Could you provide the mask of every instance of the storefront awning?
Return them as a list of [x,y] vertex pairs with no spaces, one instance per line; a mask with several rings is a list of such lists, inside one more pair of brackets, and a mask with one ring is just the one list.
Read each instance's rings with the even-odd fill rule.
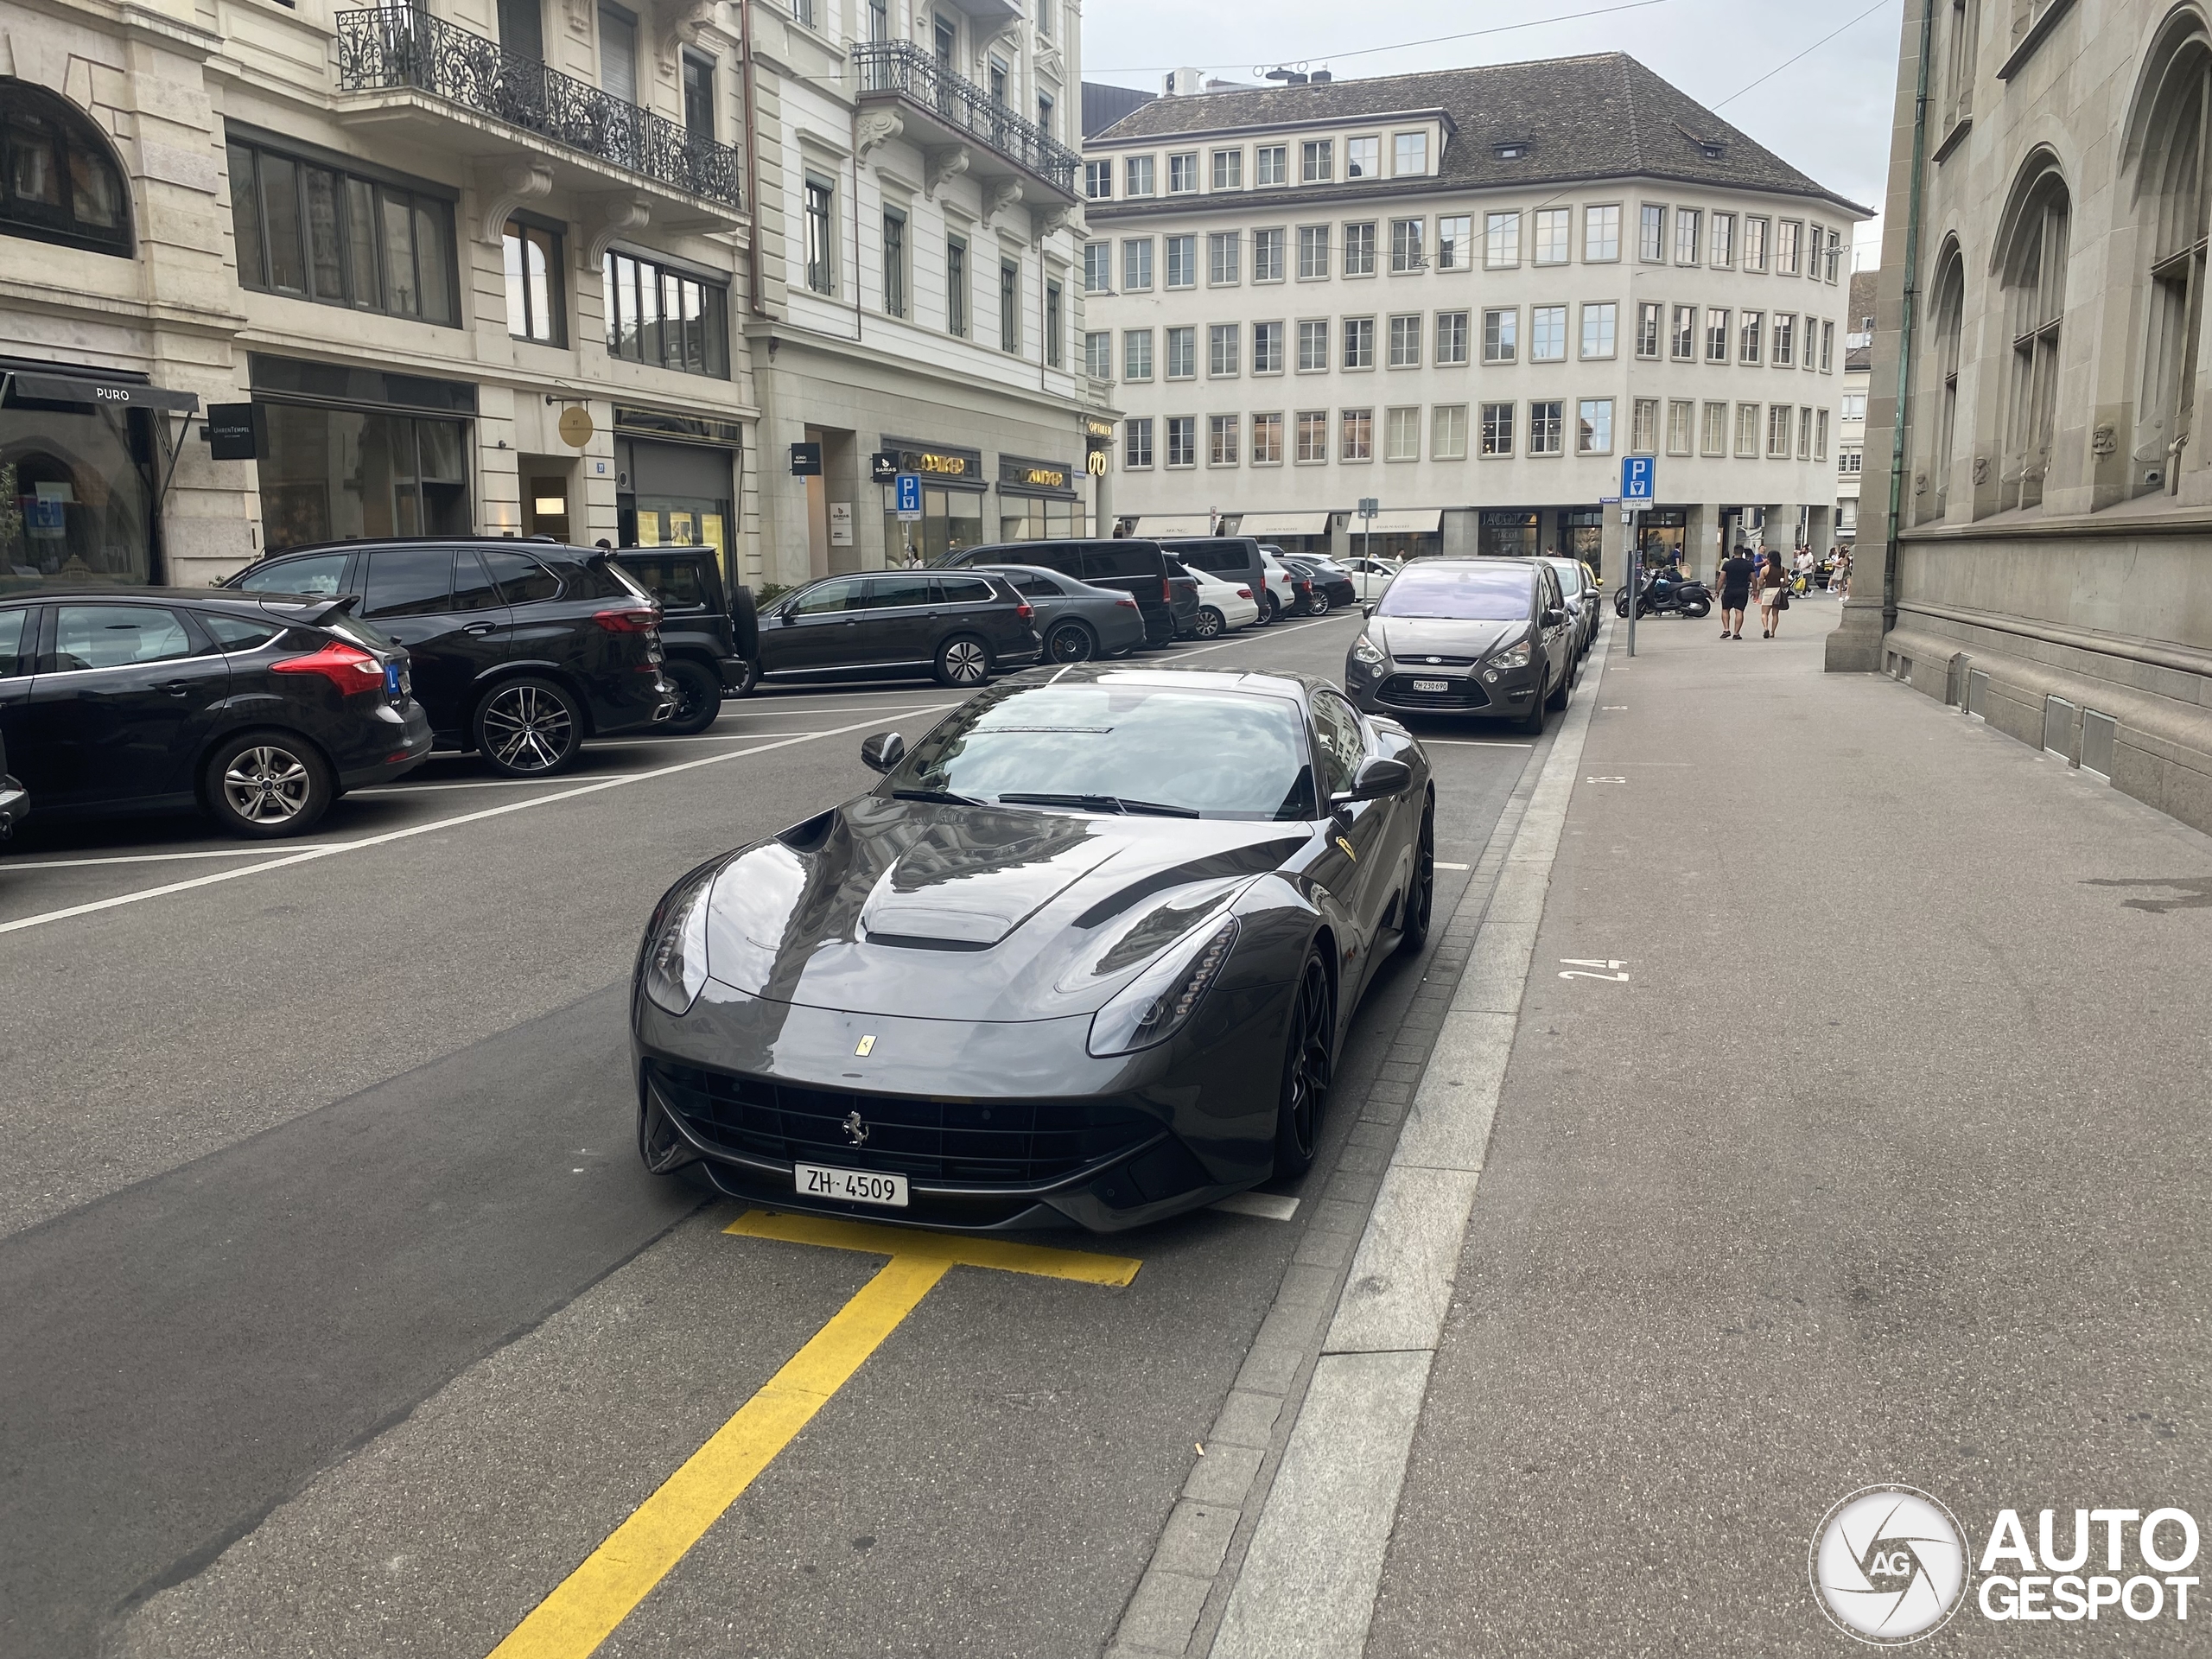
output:
[[1278,536],[1300,537],[1325,535],[1328,533],[1329,516],[1326,512],[1306,511],[1294,512],[1250,512],[1243,515],[1238,529],[1239,535],[1255,537]]
[[1137,515],[1135,519],[1136,533],[1144,537],[1192,536],[1205,536],[1212,533],[1213,523],[1211,515],[1205,513],[1188,514],[1147,514]]
[[1441,509],[1396,509],[1382,511],[1371,521],[1353,515],[1347,522],[1348,531],[1354,537],[1367,531],[1377,534],[1435,534],[1440,531]]
[[108,381],[17,372],[7,377],[8,389],[15,399],[46,403],[150,408],[190,413],[198,410],[200,401],[196,394],[169,391],[142,384]]

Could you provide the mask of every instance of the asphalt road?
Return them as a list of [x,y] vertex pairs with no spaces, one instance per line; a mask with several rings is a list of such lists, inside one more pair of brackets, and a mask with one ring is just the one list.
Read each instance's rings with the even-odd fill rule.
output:
[[[741,1208],[646,1176],[633,1153],[623,999],[639,928],[655,897],[682,870],[865,788],[860,737],[891,727],[916,736],[957,696],[912,683],[734,702],[703,736],[601,745],[564,779],[514,785],[442,756],[396,787],[349,796],[304,843],[241,849],[188,818],[72,830],[33,823],[0,860],[0,969],[10,988],[0,1233],[0,1655],[485,1654],[824,1326],[883,1264],[881,1255],[726,1233]],[[607,1655],[1089,1655],[1103,1647],[1290,1256],[1294,1225],[1212,1211],[1111,1242],[1056,1234],[1044,1243],[1142,1262],[1126,1287],[957,1266],[931,1290],[600,1649]],[[1472,862],[1531,752],[1525,739],[1473,728],[1436,731],[1440,861]],[[1356,620],[1338,617],[1152,657],[1337,674]],[[1370,995],[1344,1071],[1373,1071],[1420,974],[1417,963],[1391,969]]]

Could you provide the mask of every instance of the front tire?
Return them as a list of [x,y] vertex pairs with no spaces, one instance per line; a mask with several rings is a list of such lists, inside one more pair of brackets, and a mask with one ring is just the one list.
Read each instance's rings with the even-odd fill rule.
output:
[[1280,604],[1271,591],[1263,589],[1261,600],[1261,613],[1258,626],[1273,626],[1280,613]]
[[713,725],[720,715],[722,690],[719,674],[702,664],[685,658],[665,663],[663,674],[676,685],[678,695],[677,709],[662,729],[671,735],[692,735],[704,731]]
[[481,701],[471,722],[474,740],[487,766],[511,778],[554,775],[573,765],[580,753],[584,728],[583,712],[574,696],[555,681],[532,677],[502,682]]
[[1532,736],[1539,734],[1543,731],[1552,690],[1547,681],[1540,689],[1526,715],[1517,723],[1516,728],[1521,734]]
[[212,817],[228,834],[250,839],[275,839],[304,833],[321,817],[336,795],[335,781],[327,761],[312,744],[288,731],[265,730],[238,734],[220,744],[209,757],[203,773],[203,795]]
[[1330,601],[1328,595],[1317,588],[1311,595],[1308,603],[1308,614],[1317,618],[1327,615],[1330,610]]
[[1201,607],[1197,624],[1197,637],[1202,639],[1210,640],[1218,638],[1226,629],[1225,619],[1217,608],[1209,606]]
[[1429,933],[1433,899],[1434,863],[1434,809],[1433,802],[1425,805],[1418,836],[1414,874],[1405,899],[1398,950],[1406,955],[1416,954],[1424,948]]
[[974,689],[986,683],[989,671],[989,654],[982,641],[972,636],[956,636],[942,644],[936,657],[935,674],[939,684],[957,689]]
[[1070,621],[1056,626],[1048,635],[1046,643],[1046,656],[1048,660],[1058,663],[1074,663],[1087,660],[1096,654],[1097,642],[1088,628],[1081,623]]
[[1310,950],[1295,989],[1280,1084],[1274,1173],[1275,1179],[1293,1179],[1307,1172],[1316,1153],[1332,1065],[1333,1007],[1326,967],[1319,948]]
[[1573,686],[1574,671],[1571,669],[1568,674],[1562,677],[1544,706],[1554,711],[1564,711],[1568,706]]

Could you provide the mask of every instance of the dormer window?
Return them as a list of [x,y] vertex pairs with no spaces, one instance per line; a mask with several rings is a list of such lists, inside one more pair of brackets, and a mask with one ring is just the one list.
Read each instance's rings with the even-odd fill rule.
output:
[[1358,137],[1347,139],[1345,147],[1346,179],[1374,179],[1381,175],[1381,151],[1379,137]]
[[1721,142],[1709,141],[1700,141],[1698,147],[1704,159],[1719,161],[1725,157],[1726,147]]
[[1529,153],[1529,144],[1527,140],[1507,140],[1496,143],[1492,145],[1494,156],[1500,161],[1515,161],[1524,158]]

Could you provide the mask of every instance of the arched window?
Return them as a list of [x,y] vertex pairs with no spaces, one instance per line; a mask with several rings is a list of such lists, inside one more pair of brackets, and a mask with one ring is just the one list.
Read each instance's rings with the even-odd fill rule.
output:
[[2144,142],[2137,172],[2136,202],[2145,256],[2145,359],[2130,458],[2129,495],[2173,490],[2181,452],[2190,438],[2203,317],[2209,211],[2212,207],[2206,166],[2208,89],[2212,87],[2212,54],[2202,32],[2192,32],[2169,46],[2143,111]]
[[1946,246],[1939,258],[1933,291],[1930,341],[1933,409],[1929,429],[1930,517],[1942,517],[1948,505],[1948,494],[1955,447],[1959,372],[1964,308],[1964,263],[1955,243]]
[[1999,270],[2005,296],[2005,317],[2011,344],[2005,447],[1999,474],[1999,511],[2041,505],[2053,440],[2061,327],[2064,309],[2069,198],[2063,179],[2048,160],[2018,188]]
[[131,251],[129,194],[108,142],[92,121],[62,97],[20,79],[0,78],[0,233],[130,257]]

